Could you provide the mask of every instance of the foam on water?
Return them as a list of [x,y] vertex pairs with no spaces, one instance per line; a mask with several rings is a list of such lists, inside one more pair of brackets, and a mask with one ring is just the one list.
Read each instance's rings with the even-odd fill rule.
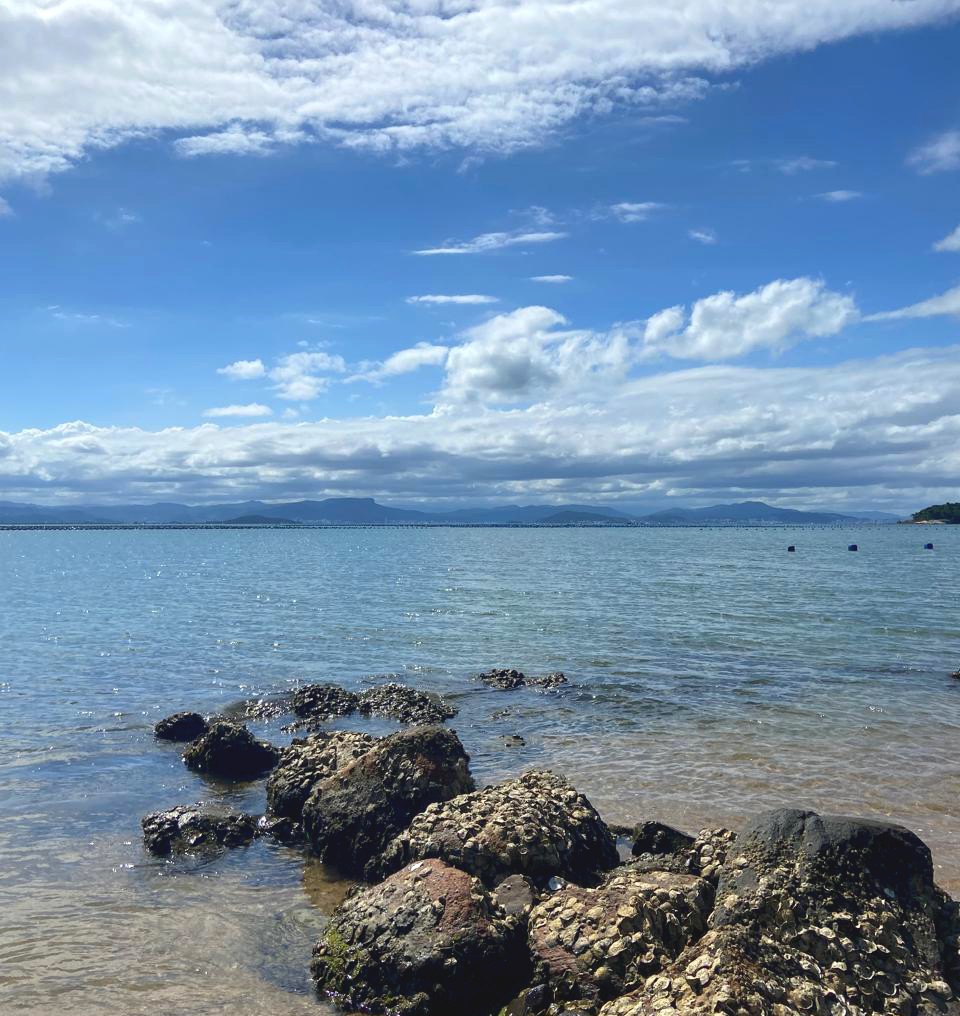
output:
[[[603,530],[367,530],[0,533],[2,587],[0,705],[0,1011],[71,1014],[245,1011],[290,1016],[328,1011],[311,995],[306,971],[311,944],[345,888],[332,872],[263,841],[205,864],[158,862],[143,855],[138,820],[145,811],[209,797],[253,810],[263,807],[263,784],[235,788],[207,781],[183,768],[177,747],[153,742],[152,722],[177,708],[217,710],[242,697],[275,692],[301,681],[333,681],[359,689],[381,674],[444,693],[462,711],[454,722],[482,783],[540,765],[566,772],[612,822],[656,817],[694,830],[783,804],[887,817],[911,826],[933,847],[939,881],[960,890],[960,683],[947,676],[960,665],[960,615],[956,598],[960,528],[937,528],[934,553],[921,549],[930,532],[910,526],[850,529]],[[477,671],[502,664],[534,673],[563,669],[574,685],[560,694],[491,691],[471,678]],[[251,726],[279,743],[278,721]],[[505,746],[504,736],[520,733],[524,747]]]

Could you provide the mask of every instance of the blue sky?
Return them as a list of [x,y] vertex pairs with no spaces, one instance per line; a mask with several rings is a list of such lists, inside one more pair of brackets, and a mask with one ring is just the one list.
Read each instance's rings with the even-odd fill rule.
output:
[[[45,501],[270,498],[363,494],[406,503],[591,500],[655,506],[754,497],[789,505],[908,508],[960,493],[960,69],[960,2],[858,0],[845,5],[747,2],[720,24],[713,4],[688,0],[682,25],[641,1],[624,21],[612,0],[587,0],[590,30],[556,37],[561,0],[525,0],[508,8],[525,14],[529,41],[496,34],[505,16],[497,2],[325,4],[261,3],[232,8],[186,0],[165,14],[163,43],[148,4],[73,4],[41,18],[39,4],[18,0],[0,25],[0,199],[0,321],[5,369],[0,377],[0,498]],[[401,72],[390,66],[396,45],[409,46]],[[27,38],[40,60],[22,59]]]

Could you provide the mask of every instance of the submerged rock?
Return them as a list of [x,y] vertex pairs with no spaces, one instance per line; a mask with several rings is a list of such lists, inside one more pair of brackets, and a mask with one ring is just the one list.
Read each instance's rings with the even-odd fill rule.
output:
[[558,671],[534,678],[529,678],[522,672],[516,669],[494,668],[489,671],[478,674],[478,679],[489,686],[501,690],[513,690],[525,687],[538,687],[546,689],[553,689],[567,683],[567,678],[562,672]]
[[405,1016],[448,1016],[491,1012],[515,994],[526,974],[528,965],[518,922],[499,909],[477,879],[436,859],[414,863],[377,886],[361,891],[344,902],[332,916],[323,939],[315,949],[311,972],[318,988],[348,1008],[377,1013],[396,1013]]
[[242,780],[255,779],[275,766],[280,756],[279,750],[265,741],[256,739],[245,727],[224,722],[214,722],[206,733],[188,747],[184,753],[183,760],[189,768],[214,776]]
[[208,731],[208,724],[204,717],[195,712],[183,711],[171,715],[162,719],[155,724],[154,730],[155,736],[159,739],[180,742],[192,741]]
[[469,759],[457,735],[449,729],[438,727],[416,727],[381,739],[368,751],[315,786],[302,808],[303,828],[313,849],[323,861],[334,865],[347,874],[358,874],[418,814],[430,804],[447,800],[474,788],[468,765]]
[[269,777],[266,788],[268,813],[271,817],[286,818],[299,822],[304,804],[316,785],[370,750],[376,742],[374,738],[365,733],[349,731],[318,732],[301,739],[294,739],[290,745],[282,750],[279,762]]
[[443,701],[440,697],[417,690],[398,683],[388,683],[371,688],[360,695],[358,708],[362,713],[383,716],[395,719],[404,724],[427,725],[438,724],[457,715],[457,710]]
[[956,906],[933,884],[931,855],[921,840],[904,828],[883,823],[783,809],[759,817],[745,829],[722,869],[710,931],[643,988],[603,1007],[602,1016],[647,1016],[653,1012],[710,1013],[719,1011],[782,1016],[805,1013],[828,1014],[895,1013],[911,1016],[958,1013]]
[[612,872],[597,889],[570,885],[548,897],[530,912],[528,942],[535,964],[535,979],[549,984],[554,999],[610,999],[638,987],[705,932],[715,892],[706,881],[690,875],[662,872],[642,872],[623,867]]
[[256,816],[209,808],[201,803],[191,805],[180,805],[168,810],[149,814],[141,820],[145,848],[157,856],[184,853],[203,853],[214,852],[222,848],[239,846],[250,842],[257,835],[258,827]]
[[415,860],[436,856],[482,879],[490,887],[511,874],[524,874],[542,885],[554,874],[579,882],[591,883],[619,862],[614,837],[589,801],[562,778],[547,771],[533,771],[515,779],[426,808],[389,845],[378,860],[372,864],[368,874],[383,874],[394,871]]
[[526,679],[527,685],[548,689],[553,689],[568,683],[568,680],[563,672],[556,671],[540,677]]

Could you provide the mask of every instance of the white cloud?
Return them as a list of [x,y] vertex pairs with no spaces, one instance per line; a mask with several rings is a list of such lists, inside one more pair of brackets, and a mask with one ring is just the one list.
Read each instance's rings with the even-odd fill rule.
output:
[[[838,503],[850,497],[875,505],[918,506],[956,497],[956,479],[960,472],[960,346],[823,366],[762,368],[716,365],[658,373],[636,379],[611,377],[604,385],[562,388],[531,406],[496,408],[469,400],[427,413],[406,416],[342,418],[311,422],[256,421],[255,425],[178,427],[157,430],[72,423],[0,434],[0,490],[4,499],[50,501],[57,498],[167,500],[316,497],[335,494],[370,495],[397,500],[484,497],[506,500],[543,498],[577,500],[681,493],[691,498],[780,500],[788,504]],[[556,330],[548,314],[540,323]]]
[[647,321],[644,336],[647,355],[663,354],[675,358],[714,361],[741,356],[758,349],[783,350],[803,340],[834,335],[858,318],[858,313],[853,298],[826,289],[823,282],[807,278],[777,280],[741,296],[729,291],[721,292],[694,302],[688,317],[683,307],[672,307],[653,316]]
[[624,105],[647,117],[674,113],[664,105],[701,96],[707,87],[701,75],[724,75],[763,60],[874,31],[900,29],[941,19],[956,10],[955,0],[852,0],[838,5],[835,0],[743,0],[736,4],[689,0],[667,5],[658,0],[582,0],[576,4],[543,0],[350,0],[335,4],[240,0],[230,4],[204,0],[80,0],[52,5],[42,0],[8,0],[0,12],[0,176],[35,175],[65,169],[89,152],[166,131],[184,136],[181,152],[259,151],[286,140],[314,140],[385,150],[451,146],[506,151],[540,142],[572,118]]
[[406,301],[409,304],[446,305],[479,305],[490,304],[498,302],[498,298],[493,296],[478,294],[465,294],[461,295],[425,295],[408,297]]
[[837,163],[831,160],[816,159],[808,156],[774,159],[775,167],[785,175],[795,175],[799,173],[835,167]]
[[272,135],[256,129],[247,129],[239,125],[231,125],[228,129],[203,135],[192,136],[179,139],[174,143],[176,151],[185,158],[209,155],[266,155],[271,153],[276,142]]
[[608,214],[623,223],[633,223],[646,221],[653,213],[666,207],[663,203],[649,201],[647,202],[621,202],[611,205],[608,210]]
[[14,213],[12,208],[8,202],[4,198],[0,197],[0,218],[12,216]]
[[480,235],[468,241],[457,243],[452,242],[440,247],[415,250],[415,254],[423,256],[475,254],[491,252],[509,247],[541,244],[558,241],[567,237],[568,233],[555,231],[542,231],[524,232],[494,232]]
[[960,252],[960,225],[958,225],[951,233],[933,245],[933,249],[938,252]]
[[871,321],[888,320],[915,319],[942,316],[955,316],[960,317],[960,285],[940,295],[897,310],[873,314],[866,319]]
[[700,243],[706,245],[715,245],[718,241],[716,234],[712,229],[693,229],[689,231],[689,237]]
[[543,275],[531,277],[531,281],[548,284],[564,284],[573,280],[573,276],[561,274],[554,274],[552,275]]
[[445,362],[449,351],[447,346],[419,342],[416,346],[398,351],[379,364],[365,365],[363,370],[348,380],[362,380],[378,383],[386,378],[414,372],[422,367],[429,366],[440,366]]
[[863,197],[862,193],[858,191],[840,189],[820,193],[814,196],[824,201],[831,203],[844,203],[859,199]]
[[274,413],[271,408],[265,405],[257,403],[239,405],[232,405],[210,408],[204,411],[202,415],[208,418],[220,418],[265,417],[270,416]]
[[279,398],[291,401],[310,401],[328,388],[330,381],[329,375],[343,373],[347,369],[346,364],[342,357],[324,352],[306,351],[285,355],[278,360],[276,365],[268,371],[268,375]]
[[960,130],[947,130],[912,152],[906,162],[922,175],[929,175],[933,173],[960,169]]
[[217,373],[227,377],[232,380],[251,380],[265,376],[266,370],[262,360],[259,358],[251,360],[239,360],[217,369]]

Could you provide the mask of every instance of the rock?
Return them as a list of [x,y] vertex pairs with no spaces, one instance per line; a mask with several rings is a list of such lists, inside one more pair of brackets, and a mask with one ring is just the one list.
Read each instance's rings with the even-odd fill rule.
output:
[[512,735],[503,735],[502,739],[504,746],[516,748],[524,747],[526,743],[524,738],[520,735],[514,734]]
[[224,710],[224,719],[228,722],[236,722],[246,720],[271,720],[287,714],[293,711],[292,700],[292,694],[281,694],[246,700],[233,704]]
[[710,931],[643,988],[601,1009],[602,1016],[645,1016],[649,1014],[735,1012],[782,1016],[804,1013],[828,1014],[893,1013],[911,1016],[959,1013],[956,905],[933,883],[930,850],[909,830],[885,823],[782,809],[759,817],[742,832],[721,871]]
[[731,830],[721,827],[703,829],[698,833],[688,853],[688,871],[716,884],[723,866],[736,841],[736,834]]
[[375,887],[365,889],[347,899],[332,916],[325,934],[315,950],[311,971],[318,988],[346,1007],[367,1012],[423,1016],[489,1013],[515,994],[523,982],[528,966],[518,922],[500,911],[478,880],[433,858],[411,865]]
[[248,843],[257,835],[258,825],[255,816],[208,808],[200,803],[192,805],[179,805],[169,810],[152,813],[144,817],[141,822],[145,847],[150,852],[159,856],[183,853],[207,853]]
[[359,697],[359,709],[362,713],[389,717],[406,724],[432,725],[440,723],[457,715],[457,710],[447,704],[439,697],[396,683],[389,683],[371,688]]
[[493,901],[509,916],[515,917],[524,923],[532,908],[538,901],[540,895],[531,880],[522,875],[511,875],[498,884],[492,894]]
[[494,668],[489,671],[480,673],[478,679],[489,686],[502,690],[513,690],[525,686],[526,679],[523,673],[515,669]]
[[213,723],[205,734],[187,748],[182,758],[189,768],[217,777],[244,780],[254,779],[274,767],[280,756],[279,750],[267,742],[256,739],[245,727],[218,721]]
[[715,892],[708,882],[691,875],[662,872],[645,873],[623,867],[611,872],[599,888],[586,888],[570,885],[541,901],[529,915],[528,942],[535,965],[535,980],[548,982],[555,999],[610,999],[641,986],[648,976],[659,971],[705,932]]
[[414,817],[430,804],[447,800],[474,788],[468,765],[469,759],[455,733],[442,727],[416,727],[381,739],[366,753],[315,786],[303,808],[303,825],[310,844],[322,861],[334,865],[346,874],[359,874]]
[[290,700],[293,712],[300,718],[320,722],[336,717],[348,715],[356,711],[359,706],[359,695],[334,684],[312,684],[300,687],[293,692]]
[[157,722],[154,728],[155,736],[159,739],[181,742],[193,741],[209,730],[206,720],[199,714],[195,712],[183,711],[171,715]]
[[602,873],[619,863],[614,838],[589,801],[562,778],[550,772],[533,771],[515,779],[429,807],[396,836],[370,870],[382,875],[394,871],[415,860],[436,856],[482,879],[490,887],[512,874],[524,874],[540,885],[556,874],[580,883],[594,883]]
[[687,854],[694,843],[694,837],[662,823],[650,820],[639,823],[632,831],[633,842],[632,851],[633,856],[652,855]]
[[294,739],[290,745],[282,750],[279,762],[269,777],[266,787],[268,814],[271,818],[287,818],[299,823],[304,804],[314,786],[369,751],[377,741],[366,733],[344,731],[315,733],[301,739]]
[[548,674],[538,678],[526,679],[526,685],[549,689],[554,689],[567,683],[567,679],[563,672],[557,671]]

